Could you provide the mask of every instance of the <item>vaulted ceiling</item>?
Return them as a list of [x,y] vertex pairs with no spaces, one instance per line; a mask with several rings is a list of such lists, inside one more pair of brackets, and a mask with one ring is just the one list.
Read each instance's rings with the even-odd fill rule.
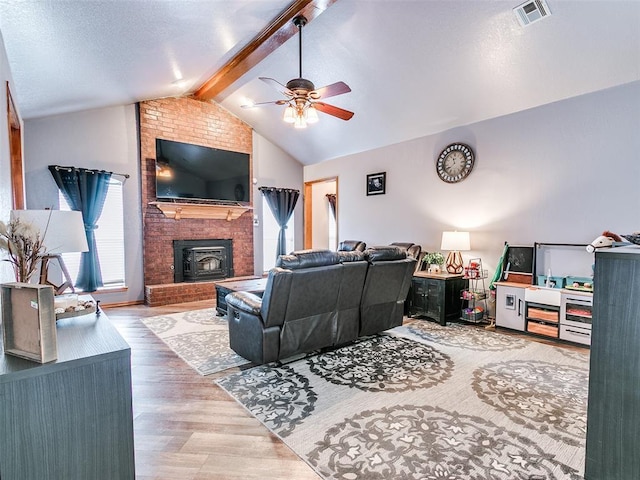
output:
[[[298,75],[298,37],[291,37],[215,96],[219,103],[306,165],[435,133],[576,96],[640,80],[640,0],[546,0],[552,15],[523,28],[512,11],[521,0],[316,0],[311,3],[317,14],[303,30],[303,75],[318,87],[344,80],[353,92],[327,99],[327,103],[355,112],[353,119],[345,121],[320,113],[320,122],[305,129],[295,129],[282,121],[283,106],[272,105],[250,109],[240,108],[244,103],[276,100],[284,97],[257,77],[270,77],[284,84]],[[193,94],[291,5],[290,0],[55,0],[0,0],[0,26],[14,82],[12,90],[23,119],[131,103],[152,98]]]

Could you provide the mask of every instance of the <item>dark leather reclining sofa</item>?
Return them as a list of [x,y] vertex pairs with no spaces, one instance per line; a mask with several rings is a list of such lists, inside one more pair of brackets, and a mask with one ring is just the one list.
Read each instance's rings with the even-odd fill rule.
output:
[[361,251],[336,252],[328,250],[308,250],[280,256],[276,267],[270,271],[262,298],[250,292],[235,292],[227,295],[230,346],[238,354],[256,364],[268,363],[323,348],[342,345],[353,341],[362,336],[371,335],[401,325],[403,318],[403,304],[407,296],[416,260],[408,257],[404,249],[394,246],[384,246]]

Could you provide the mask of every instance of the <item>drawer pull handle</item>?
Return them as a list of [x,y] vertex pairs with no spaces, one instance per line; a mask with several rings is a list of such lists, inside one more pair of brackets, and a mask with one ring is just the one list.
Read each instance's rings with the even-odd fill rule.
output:
[[569,329],[566,329],[566,332],[570,333],[575,334],[586,336],[590,336],[590,333],[580,332],[582,331],[577,331]]

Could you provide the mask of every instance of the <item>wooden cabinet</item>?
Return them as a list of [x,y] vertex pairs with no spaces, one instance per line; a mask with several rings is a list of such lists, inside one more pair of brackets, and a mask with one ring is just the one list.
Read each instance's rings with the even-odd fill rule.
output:
[[585,480],[628,480],[640,478],[640,456],[638,450],[640,438],[640,294],[640,247],[633,246],[608,249],[597,252],[595,266],[588,406],[585,475]]
[[66,479],[127,480],[135,478],[130,355],[130,348],[104,315],[89,314],[60,320],[57,325],[58,360],[43,364],[4,354],[0,341],[0,477],[4,480],[55,480]]
[[409,316],[425,316],[436,320],[442,325],[446,325],[446,321],[455,321],[460,318],[462,305],[461,291],[468,287],[468,282],[462,275],[442,274],[432,274],[425,272],[416,272],[413,277],[410,297]]
[[525,311],[524,294],[526,285],[519,286],[515,286],[503,284],[498,284],[496,294],[496,326],[508,328],[520,331],[525,331]]

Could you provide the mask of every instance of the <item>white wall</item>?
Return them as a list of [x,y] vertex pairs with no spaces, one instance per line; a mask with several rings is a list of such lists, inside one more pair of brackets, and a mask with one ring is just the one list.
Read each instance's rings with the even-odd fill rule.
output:
[[[8,125],[8,121],[6,111],[7,101],[6,84],[9,83],[16,108],[19,114],[20,107],[15,100],[16,93],[11,74],[1,33],[0,34],[0,105],[2,106],[0,116],[0,221],[7,222],[12,208],[11,168],[9,142]],[[8,262],[0,261],[0,283],[15,281],[15,277],[11,268]],[[5,257],[4,252],[0,251],[0,259]]]
[[144,299],[142,248],[142,232],[139,163],[139,152],[135,104],[29,120],[25,122],[24,136],[25,140],[25,172],[27,205],[28,209],[58,208],[58,189],[47,167],[53,164],[111,171],[130,175],[123,185],[125,237],[125,272],[128,291],[93,295],[106,303],[132,302]]
[[263,260],[262,247],[263,243],[262,228],[263,223],[262,200],[262,195],[258,188],[262,186],[296,189],[300,190],[300,196],[294,211],[295,221],[295,249],[301,249],[303,245],[303,234],[304,230],[303,217],[303,166],[298,161],[263,137],[253,131],[253,175],[256,181],[253,187],[254,209],[254,218],[257,219],[257,224],[254,228],[254,266],[255,274],[259,275],[263,274]]
[[[535,242],[588,243],[605,230],[625,234],[639,230],[640,196],[637,192],[640,173],[640,81],[626,85],[398,144],[305,167],[304,172],[305,182],[338,175],[339,240],[358,237],[369,245],[386,244],[395,241],[410,241],[421,244],[425,251],[439,250],[442,230],[470,230],[472,251],[464,253],[465,260],[479,255],[492,272],[500,256],[505,240],[511,244],[531,245]],[[467,179],[457,184],[446,184],[436,177],[435,160],[444,146],[454,142],[468,143],[475,150],[476,167]],[[386,195],[367,196],[365,189],[366,174],[387,171]]]

